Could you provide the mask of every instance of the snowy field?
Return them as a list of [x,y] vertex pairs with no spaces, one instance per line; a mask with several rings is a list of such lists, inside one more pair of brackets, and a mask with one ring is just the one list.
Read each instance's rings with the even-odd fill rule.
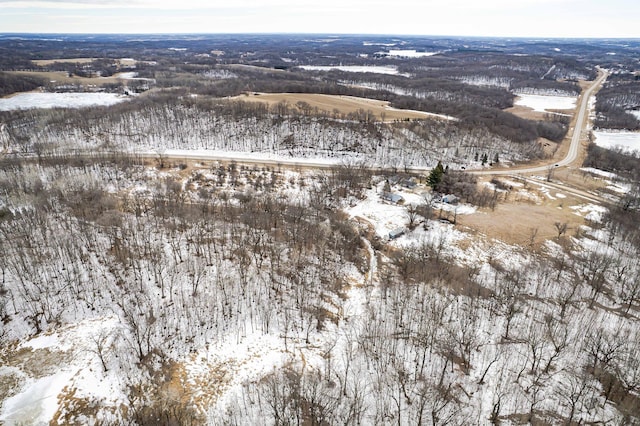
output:
[[559,110],[574,109],[576,106],[576,97],[560,96],[537,95],[525,94],[519,94],[517,98],[514,102],[514,105],[527,107],[539,112],[546,112],[552,110]]
[[406,58],[417,58],[433,56],[441,52],[435,51],[437,52],[418,52],[415,50],[390,50],[387,54],[391,56]]
[[627,112],[633,115],[638,119],[640,120],[640,110],[629,110]]
[[606,131],[594,131],[595,141],[596,144],[601,147],[611,149],[609,148],[620,147],[626,150],[633,151],[640,150],[640,132],[634,132],[622,131],[618,132]]
[[369,73],[374,73],[390,75],[400,75],[396,67],[388,66],[300,66],[301,69],[312,71],[323,71],[338,70],[346,72]]
[[24,109],[43,108],[78,108],[94,106],[109,106],[129,99],[121,95],[110,93],[21,93],[9,98],[4,98],[0,99],[0,111],[7,111]]

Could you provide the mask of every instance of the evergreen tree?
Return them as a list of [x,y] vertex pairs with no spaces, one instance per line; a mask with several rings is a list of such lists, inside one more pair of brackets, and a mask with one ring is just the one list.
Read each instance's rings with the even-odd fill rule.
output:
[[445,172],[444,168],[441,162],[439,161],[437,165],[430,173],[427,179],[428,184],[433,188],[434,188],[440,183]]
[[383,190],[384,193],[388,193],[391,192],[391,187],[388,179],[386,179],[385,182]]

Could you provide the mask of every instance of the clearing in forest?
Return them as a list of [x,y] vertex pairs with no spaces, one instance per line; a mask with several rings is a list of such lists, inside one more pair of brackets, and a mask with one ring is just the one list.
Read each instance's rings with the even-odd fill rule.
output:
[[387,101],[383,101],[350,96],[302,93],[246,93],[230,99],[236,100],[267,103],[270,107],[284,101],[290,107],[295,107],[304,112],[306,108],[310,114],[317,113],[323,113],[331,115],[347,115],[370,111],[376,120],[389,122],[415,119],[436,118],[448,120],[453,118],[442,115],[420,111],[396,109],[391,107]]

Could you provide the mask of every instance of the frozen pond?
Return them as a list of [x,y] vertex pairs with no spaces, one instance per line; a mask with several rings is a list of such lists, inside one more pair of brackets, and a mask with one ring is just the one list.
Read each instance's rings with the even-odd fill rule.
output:
[[594,131],[595,143],[599,146],[606,148],[622,147],[624,150],[633,151],[640,150],[640,132],[618,131],[620,132],[608,131]]
[[23,109],[44,108],[53,108],[57,107],[66,108],[78,108],[94,106],[109,106],[127,100],[126,96],[110,93],[46,93],[30,92],[28,93],[20,93],[14,96],[7,98],[0,98],[0,111],[7,111]]
[[577,97],[565,96],[533,95],[534,94],[518,94],[518,96],[514,102],[514,105],[527,107],[540,112],[547,112],[551,110],[562,110],[575,109]]

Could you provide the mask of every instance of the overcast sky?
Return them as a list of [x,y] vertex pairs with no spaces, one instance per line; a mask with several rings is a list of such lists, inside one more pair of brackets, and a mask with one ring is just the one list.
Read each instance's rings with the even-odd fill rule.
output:
[[81,33],[326,33],[490,36],[527,37],[602,37],[640,38],[640,1],[634,0],[384,0],[175,0],[0,0],[0,32]]

